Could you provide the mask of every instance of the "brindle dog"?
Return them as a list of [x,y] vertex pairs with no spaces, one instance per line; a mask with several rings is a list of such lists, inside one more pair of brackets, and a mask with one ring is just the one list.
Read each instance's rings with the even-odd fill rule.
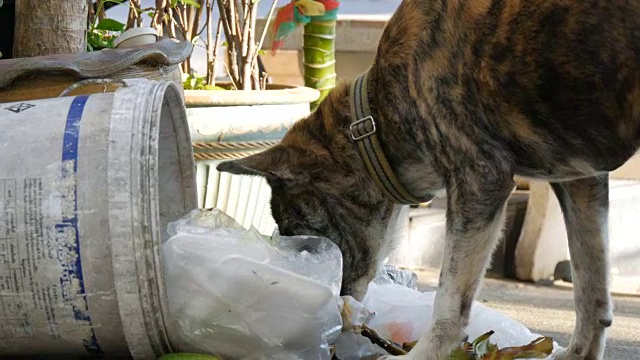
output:
[[[640,147],[640,0],[404,0],[391,18],[382,34],[374,63],[369,70],[368,97],[380,147],[398,180],[410,193],[421,198],[440,191],[447,196],[447,241],[437,293],[433,325],[406,358],[445,360],[450,349],[461,340],[473,300],[503,226],[505,204],[514,187],[514,176],[549,181],[561,203],[567,228],[574,275],[574,292],[577,320],[570,346],[555,357],[559,359],[602,359],[605,346],[605,329],[612,324],[612,302],[609,290],[607,250],[608,236],[608,173],[624,164]],[[272,213],[283,235],[314,234],[329,237],[341,247],[344,258],[343,293],[362,298],[378,264],[391,251],[390,220],[401,206],[388,198],[369,172],[350,131],[353,99],[348,84],[339,84],[312,115],[296,123],[278,146],[244,159],[222,163],[217,169],[231,173],[264,176],[272,188]]]

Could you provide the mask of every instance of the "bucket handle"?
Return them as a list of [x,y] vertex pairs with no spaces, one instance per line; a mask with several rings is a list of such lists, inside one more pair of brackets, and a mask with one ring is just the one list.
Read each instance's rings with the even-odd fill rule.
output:
[[57,96],[62,97],[69,95],[68,94],[72,91],[82,86],[92,84],[101,84],[114,83],[118,83],[125,87],[129,87],[126,81],[119,79],[86,79],[75,83],[66,89]]

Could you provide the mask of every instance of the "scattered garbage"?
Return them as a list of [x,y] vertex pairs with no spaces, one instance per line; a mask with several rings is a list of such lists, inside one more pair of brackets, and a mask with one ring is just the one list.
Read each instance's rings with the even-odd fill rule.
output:
[[[386,264],[379,269],[362,302],[339,294],[342,277],[342,257],[339,248],[328,239],[310,236],[280,236],[277,232],[271,237],[264,236],[255,229],[246,230],[221,210],[195,210],[168,227],[169,238],[163,245],[168,302],[174,320],[190,351],[217,355],[222,359],[269,359],[350,360],[375,359],[392,351],[407,351],[431,325],[435,292],[421,292],[417,290],[417,277],[415,273]],[[462,345],[461,360],[471,359],[477,346],[484,350],[530,345],[524,349],[539,359],[541,349],[547,349],[551,340],[532,333],[523,325],[478,302],[474,302],[467,331],[470,339],[478,339]],[[521,349],[503,350],[515,353]]]
[[[344,328],[354,329],[364,324],[381,338],[389,341],[400,346],[414,342],[420,338],[431,326],[435,292],[422,292],[397,284],[378,284],[374,281],[370,285],[362,303],[358,303],[358,307],[348,309],[347,313],[357,313],[350,318],[346,318],[345,322],[350,321]],[[468,326],[466,330],[470,339],[476,339],[492,330],[490,343],[497,344],[500,348],[522,346],[539,339],[540,335],[530,332],[525,326],[497,311],[478,302],[474,302],[472,308]],[[354,331],[342,333],[334,343],[338,360],[347,360],[375,359],[382,355],[389,355],[387,351],[381,347],[372,343],[370,339]],[[553,342],[553,347],[557,349],[557,344]],[[364,311],[364,315],[357,312]]]

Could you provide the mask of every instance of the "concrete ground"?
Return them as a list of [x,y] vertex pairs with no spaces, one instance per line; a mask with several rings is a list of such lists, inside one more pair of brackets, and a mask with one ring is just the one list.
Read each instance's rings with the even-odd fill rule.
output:
[[[571,284],[562,282],[557,282],[549,286],[526,283],[502,279],[486,278],[482,289],[477,299],[490,307],[498,310],[515,320],[519,321],[533,332],[546,336],[552,336],[561,347],[566,347],[570,340],[575,320],[575,314],[573,308],[573,298]],[[640,296],[614,295],[614,317],[613,324],[608,333],[608,338],[604,360],[640,360]],[[419,291],[433,291],[437,285],[438,279],[438,270],[416,271],[419,279]]]

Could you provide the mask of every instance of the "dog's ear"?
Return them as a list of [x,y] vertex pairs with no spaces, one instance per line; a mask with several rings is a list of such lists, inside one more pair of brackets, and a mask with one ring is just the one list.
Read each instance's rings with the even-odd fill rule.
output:
[[238,175],[246,175],[261,176],[270,179],[293,180],[293,175],[291,170],[296,157],[293,149],[286,148],[280,144],[271,148],[261,152],[241,159],[221,162],[216,168],[219,172],[226,172]]

